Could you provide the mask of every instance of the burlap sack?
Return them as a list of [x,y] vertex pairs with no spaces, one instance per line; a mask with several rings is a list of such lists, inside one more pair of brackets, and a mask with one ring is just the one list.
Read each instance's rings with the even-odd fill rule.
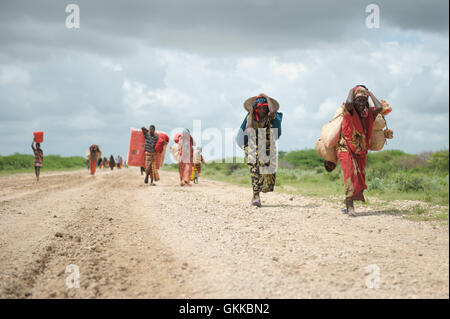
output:
[[331,148],[335,147],[338,141],[340,135],[343,118],[343,108],[341,107],[336,111],[335,116],[331,121],[323,126],[321,130],[321,139],[327,148]]
[[375,151],[379,151],[382,150],[385,144],[386,139],[383,131],[381,130],[373,130],[372,135],[370,142],[369,150]]
[[338,116],[343,114],[343,111],[345,107],[345,105],[343,102],[342,106],[337,109],[335,113],[333,118],[339,117]]
[[335,147],[330,148],[326,147],[324,142],[323,142],[320,137],[315,143],[315,149],[319,156],[323,159],[330,162],[337,163],[337,158],[336,151]]
[[378,114],[374,122],[373,130],[376,131],[382,130],[386,125],[386,121],[385,120],[381,114]]
[[179,144],[177,143],[176,143],[169,148],[170,154],[172,155],[172,159],[176,162],[179,162],[180,158],[180,150],[181,148]]
[[384,135],[386,138],[387,139],[391,139],[395,136],[392,135],[394,134],[393,130],[389,129],[385,129],[384,131],[383,129]]

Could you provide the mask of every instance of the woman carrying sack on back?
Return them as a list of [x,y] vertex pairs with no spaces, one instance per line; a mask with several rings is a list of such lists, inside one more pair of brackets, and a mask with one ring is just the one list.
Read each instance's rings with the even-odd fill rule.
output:
[[[351,89],[348,95],[343,112],[343,117],[340,137],[337,147],[337,156],[343,170],[346,208],[343,213],[349,213],[349,216],[355,216],[354,206],[353,202],[356,200],[366,201],[362,192],[367,188],[365,181],[365,177],[366,161],[375,119],[382,110],[382,105],[374,95],[362,84]],[[374,102],[374,107],[369,107],[368,97]]]
[[179,165],[180,186],[188,185],[186,186],[192,186],[190,179],[192,171],[193,163],[193,147],[195,143],[188,129],[184,129],[179,140],[179,160],[178,167]]
[[96,171],[97,161],[100,156],[101,158],[101,152],[98,145],[93,144],[93,145],[90,146],[88,154],[89,160],[89,166],[91,174],[92,175],[94,175]]

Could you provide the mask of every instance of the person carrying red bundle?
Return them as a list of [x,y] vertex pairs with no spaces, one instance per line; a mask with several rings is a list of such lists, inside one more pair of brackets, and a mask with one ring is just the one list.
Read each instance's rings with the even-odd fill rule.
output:
[[151,186],[156,186],[153,181],[159,181],[159,176],[156,164],[157,159],[157,155],[155,147],[159,136],[155,132],[155,126],[151,124],[148,131],[145,127],[141,128],[145,138],[145,170],[146,176],[144,180],[144,184],[148,184],[149,176],[151,180],[150,183]]

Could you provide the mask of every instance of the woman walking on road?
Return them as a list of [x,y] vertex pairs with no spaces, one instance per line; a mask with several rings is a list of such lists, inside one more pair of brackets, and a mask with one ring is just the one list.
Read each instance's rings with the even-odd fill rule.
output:
[[34,155],[34,165],[37,182],[39,182],[40,170],[43,165],[43,157],[44,159],[43,151],[40,147],[40,143],[36,143],[36,147],[34,146],[35,140],[34,138],[31,145]]
[[109,162],[109,166],[111,170],[112,171],[116,165],[115,162],[113,155],[111,155],[110,158]]
[[276,140],[281,134],[281,125],[282,113],[277,112],[279,108],[279,103],[275,100],[262,93],[260,95],[247,99],[244,103],[244,108],[249,112],[242,124],[240,132],[238,136],[238,144],[243,146],[248,167],[250,172],[253,194],[251,205],[261,207],[260,193],[271,192],[274,190],[277,166],[277,157]]
[[[348,95],[343,115],[343,119],[340,139],[338,143],[337,152],[338,159],[341,165],[344,177],[345,200],[346,208],[344,212],[349,214],[349,216],[355,216],[353,200],[358,200],[365,201],[363,192],[367,187],[365,181],[365,177],[366,161],[375,119],[382,110],[382,105],[374,95],[362,84],[351,89]],[[368,98],[370,97],[376,107],[369,107]]]
[[191,135],[188,129],[184,129],[179,142],[180,148],[179,170],[180,180],[180,186],[185,186],[183,185],[191,186],[190,177],[192,172],[193,160],[193,147],[195,144]]

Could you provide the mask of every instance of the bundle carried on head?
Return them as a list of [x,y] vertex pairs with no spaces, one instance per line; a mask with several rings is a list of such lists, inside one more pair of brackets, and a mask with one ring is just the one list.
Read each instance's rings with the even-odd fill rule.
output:
[[361,95],[367,97],[367,98],[369,97],[369,93],[367,88],[363,85],[358,85],[353,88],[353,96],[354,98]]

